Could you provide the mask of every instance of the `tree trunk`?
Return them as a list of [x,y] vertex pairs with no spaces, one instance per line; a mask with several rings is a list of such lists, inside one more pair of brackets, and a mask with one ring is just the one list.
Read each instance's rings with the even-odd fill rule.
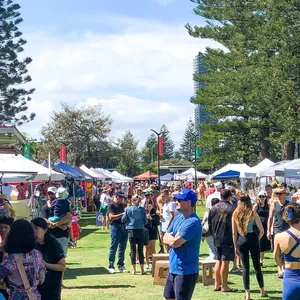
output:
[[269,152],[270,142],[266,139],[268,138],[270,133],[270,129],[267,127],[263,127],[261,130],[261,139],[260,144],[259,157],[260,161],[264,160],[264,159],[269,157]]
[[295,156],[295,141],[288,141],[290,142],[286,142],[283,144],[282,155],[282,160],[293,160]]

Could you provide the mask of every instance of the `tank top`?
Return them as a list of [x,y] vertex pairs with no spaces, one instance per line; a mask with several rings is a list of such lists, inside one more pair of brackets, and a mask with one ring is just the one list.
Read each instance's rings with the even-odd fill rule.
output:
[[269,215],[269,208],[267,204],[266,203],[263,207],[258,204],[257,207],[257,212],[260,218],[267,219],[268,219]]
[[286,262],[300,262],[300,257],[298,258],[292,256],[292,254],[295,250],[300,244],[300,239],[297,238],[291,231],[287,230],[286,229],[286,233],[288,233],[296,242],[296,243],[292,248],[287,254],[283,253],[283,260]]
[[274,205],[274,234],[280,233],[288,229],[289,228],[289,224],[285,222],[282,218],[283,212],[285,208],[289,202],[288,201],[284,201],[286,202],[281,206],[279,202],[275,202]]
[[247,233],[253,233],[254,232],[253,229],[254,221],[253,217],[249,220],[247,228]]

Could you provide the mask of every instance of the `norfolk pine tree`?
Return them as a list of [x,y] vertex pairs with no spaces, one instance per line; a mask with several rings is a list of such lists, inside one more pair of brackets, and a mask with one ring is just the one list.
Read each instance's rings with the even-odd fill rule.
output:
[[20,5],[11,0],[0,0],[0,17],[1,21],[0,28],[0,123],[9,123],[18,125],[33,120],[35,114],[26,115],[25,113],[28,108],[28,103],[31,99],[30,96],[34,91],[34,89],[30,89],[26,90],[23,85],[31,81],[31,77],[28,75],[27,66],[32,60],[28,57],[22,60],[18,59],[18,55],[24,51],[23,46],[27,43],[22,37],[22,33],[19,29],[18,26],[23,20],[19,11]]

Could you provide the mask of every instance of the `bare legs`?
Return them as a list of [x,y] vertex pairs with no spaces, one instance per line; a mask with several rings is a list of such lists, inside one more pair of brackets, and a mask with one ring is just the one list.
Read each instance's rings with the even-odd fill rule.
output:
[[228,286],[228,281],[229,265],[229,261],[217,261],[215,267],[215,289],[217,290],[221,289],[221,291],[227,291],[231,289]]

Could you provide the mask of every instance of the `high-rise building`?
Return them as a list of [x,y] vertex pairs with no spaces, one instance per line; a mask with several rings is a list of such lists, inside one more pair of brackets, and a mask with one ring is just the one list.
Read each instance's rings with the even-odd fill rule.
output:
[[[195,125],[195,129],[199,137],[201,137],[201,131],[199,127],[199,124],[209,120],[209,114],[205,109],[205,105],[199,104],[195,104],[194,116],[195,122],[194,120]],[[203,66],[202,61],[204,58],[204,54],[200,52],[195,56],[194,61],[193,68],[194,66],[194,74],[204,74],[207,72]],[[204,82],[194,81],[194,96],[196,96],[198,91],[199,87],[204,86]]]

